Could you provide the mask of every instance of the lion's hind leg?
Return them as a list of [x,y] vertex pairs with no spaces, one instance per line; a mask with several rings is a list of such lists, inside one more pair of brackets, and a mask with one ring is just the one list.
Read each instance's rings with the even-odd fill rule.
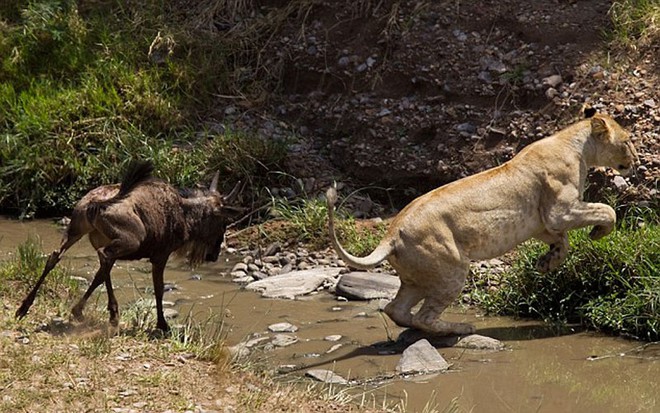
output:
[[395,298],[384,307],[384,312],[398,325],[402,327],[413,327],[413,325],[411,309],[424,298],[425,293],[423,289],[409,283],[402,279],[400,287]]
[[440,314],[453,302],[453,298],[448,305],[445,300],[434,297],[427,297],[424,302],[418,313],[413,316],[412,322],[414,327],[420,330],[436,335],[444,336],[457,335],[465,335],[475,333],[475,328],[472,324],[466,323],[446,321],[439,319]]
[[463,264],[445,266],[439,276],[425,279],[427,284],[424,286],[425,296],[424,302],[419,310],[412,318],[413,327],[426,332],[436,335],[464,335],[474,333],[475,327],[469,323],[451,322],[442,320],[439,318],[442,312],[453,303],[462,290],[464,285],[465,279],[469,271],[469,264]]

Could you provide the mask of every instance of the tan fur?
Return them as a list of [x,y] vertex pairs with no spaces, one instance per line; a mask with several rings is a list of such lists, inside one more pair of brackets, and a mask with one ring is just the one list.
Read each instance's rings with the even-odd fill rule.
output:
[[[538,266],[541,271],[553,270],[564,260],[568,251],[567,231],[592,225],[591,238],[598,239],[613,231],[616,219],[615,211],[606,204],[583,202],[582,196],[588,169],[595,166],[612,167],[627,174],[637,157],[627,132],[608,115],[596,115],[591,118],[580,121],[553,135],[529,145],[509,161],[500,166],[454,182],[436,189],[414,200],[395,217],[379,246],[367,257],[355,257],[346,252],[338,242],[334,229],[334,204],[338,196],[333,187],[328,192],[330,237],[340,257],[350,266],[363,269],[372,267],[387,259],[396,270],[401,280],[401,287],[395,299],[384,310],[399,325],[444,335],[473,333],[473,325],[442,321],[438,317],[456,298],[462,290],[471,260],[489,259],[503,254],[522,242],[533,237],[550,244],[550,251],[539,259]],[[413,315],[410,309],[424,299],[419,311]]]

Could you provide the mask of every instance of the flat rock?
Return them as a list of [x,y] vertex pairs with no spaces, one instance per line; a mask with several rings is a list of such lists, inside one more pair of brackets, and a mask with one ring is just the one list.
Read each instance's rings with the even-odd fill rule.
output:
[[401,374],[432,373],[446,371],[450,365],[426,339],[423,339],[418,341],[404,350],[400,359],[396,367],[396,371]]
[[275,335],[272,341],[272,345],[278,347],[286,347],[296,343],[299,341],[298,337],[292,335],[284,334],[278,334],[276,335]]
[[392,275],[382,273],[360,272],[351,272],[341,276],[336,287],[336,294],[342,296],[353,299],[364,300],[378,299],[383,298],[390,299],[394,298],[401,284],[400,279]]
[[485,350],[493,350],[498,351],[504,349],[504,343],[499,340],[489,337],[476,334],[472,334],[461,338],[453,347],[472,349]]
[[298,327],[287,322],[282,322],[280,323],[272,324],[268,326],[268,330],[272,332],[278,333],[285,332],[296,332],[298,329]]
[[306,376],[311,377],[317,380],[325,383],[334,384],[348,384],[348,380],[344,378],[329,370],[318,369],[314,369],[306,372]]
[[245,288],[250,290],[261,291],[263,298],[278,298],[293,299],[297,296],[308,294],[316,290],[326,282],[335,278],[340,272],[340,268],[318,268],[314,269],[291,272],[262,279],[248,284]]

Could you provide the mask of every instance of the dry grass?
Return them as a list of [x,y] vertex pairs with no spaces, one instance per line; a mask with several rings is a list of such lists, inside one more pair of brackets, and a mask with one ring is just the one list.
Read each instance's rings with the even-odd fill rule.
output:
[[[65,321],[58,321],[53,312],[45,311],[45,307],[35,306],[28,319],[17,323],[12,315],[19,301],[4,297],[0,315],[0,412],[35,411],[203,411],[265,412],[284,411],[328,412],[379,411],[348,403],[351,398],[338,391],[330,393],[318,387],[293,386],[276,383],[269,374],[257,372],[248,361],[242,361],[240,365],[232,362],[228,351],[219,343],[210,351],[204,351],[206,358],[199,353],[202,348],[208,350],[208,346],[184,345],[177,339],[152,339],[143,334],[128,334],[126,328],[119,332],[107,328],[104,312],[100,309],[88,311],[90,321],[75,326]],[[54,320],[48,326],[37,320]]]

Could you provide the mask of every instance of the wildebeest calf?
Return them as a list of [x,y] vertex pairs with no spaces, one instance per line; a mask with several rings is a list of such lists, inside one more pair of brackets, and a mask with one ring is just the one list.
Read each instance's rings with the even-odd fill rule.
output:
[[102,282],[106,284],[110,324],[118,326],[118,306],[112,287],[110,272],[116,260],[133,260],[148,258],[152,264],[152,274],[157,310],[157,327],[164,332],[170,329],[163,315],[162,302],[164,287],[163,275],[165,266],[171,253],[178,250],[187,253],[191,264],[217,260],[226,228],[238,211],[230,204],[237,193],[240,183],[225,197],[217,191],[218,173],[214,177],[209,190],[177,190],[167,183],[152,177],[153,165],[149,162],[139,161],[130,163],[121,184],[101,186],[88,192],[76,205],[60,247],[49,256],[43,274],[15,314],[20,318],[26,315],[36,296],[38,290],[47,275],[60,260],[63,253],[86,234],[99,255],[100,267],[85,294],[72,309],[73,316],[80,321],[87,299]]

